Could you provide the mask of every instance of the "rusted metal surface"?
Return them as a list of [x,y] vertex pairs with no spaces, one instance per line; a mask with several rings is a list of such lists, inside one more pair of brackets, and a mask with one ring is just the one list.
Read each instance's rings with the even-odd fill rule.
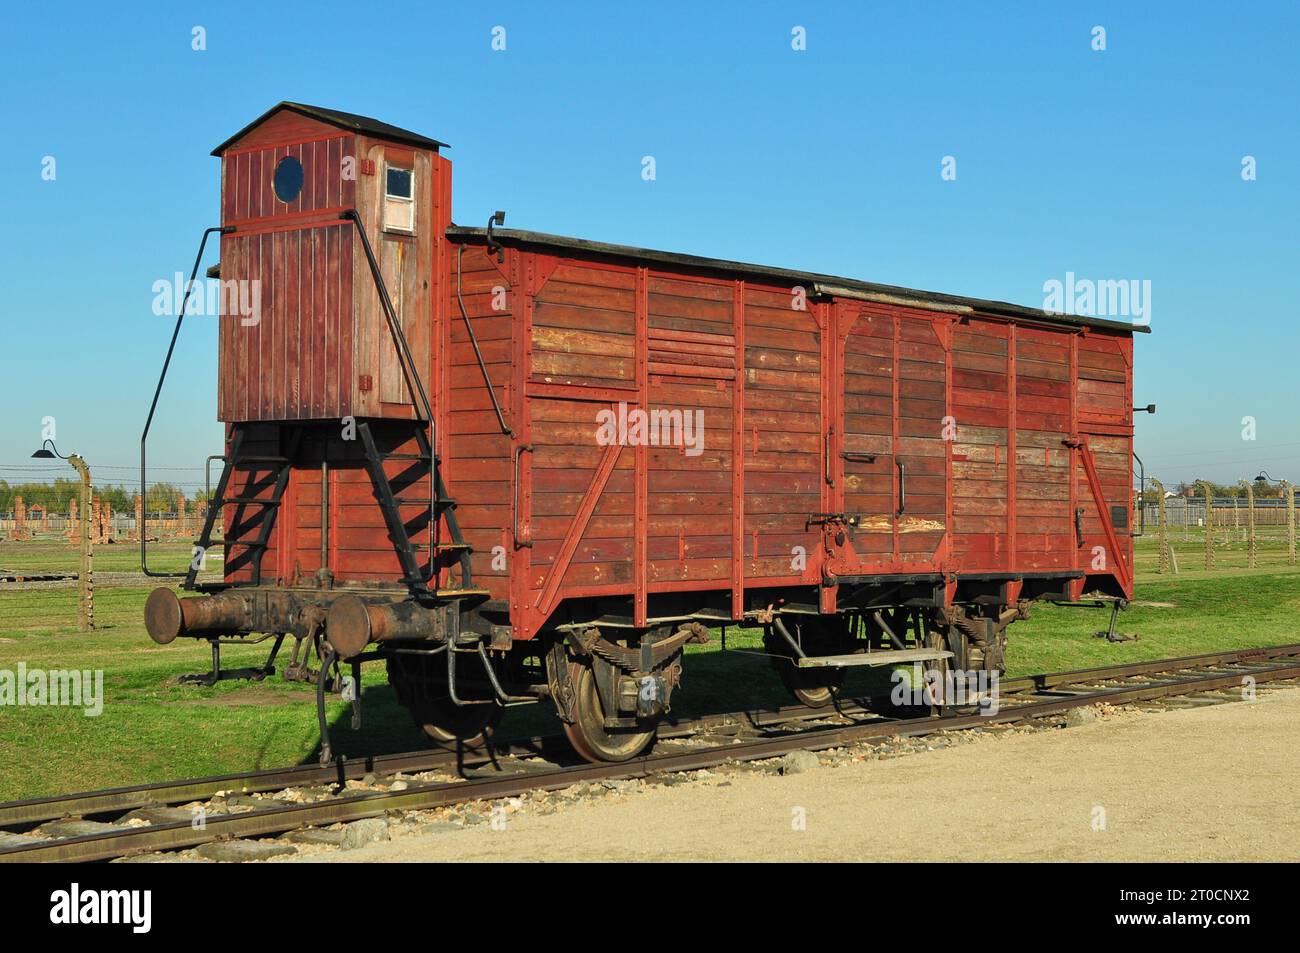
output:
[[180,635],[200,637],[209,634],[224,634],[248,629],[251,619],[251,613],[247,599],[235,593],[179,598],[173,590],[159,587],[152,592],[146,601],[145,612],[146,629],[157,644],[168,644]]

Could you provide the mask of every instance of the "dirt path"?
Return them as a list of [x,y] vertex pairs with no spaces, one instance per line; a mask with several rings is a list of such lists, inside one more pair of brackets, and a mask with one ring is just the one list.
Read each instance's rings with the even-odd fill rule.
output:
[[[527,810],[510,815],[502,831],[481,826],[405,836],[348,852],[331,851],[301,858],[314,861],[607,860],[624,861],[795,860],[1300,860],[1300,689],[1280,689],[1254,701],[1159,713],[1124,712],[1069,729],[1011,734],[891,759],[844,763],[785,776],[745,771],[672,786],[654,786],[565,806],[550,815]],[[803,809],[807,829],[793,830],[797,809]],[[1101,809],[1105,811],[1105,829],[1094,830]]]

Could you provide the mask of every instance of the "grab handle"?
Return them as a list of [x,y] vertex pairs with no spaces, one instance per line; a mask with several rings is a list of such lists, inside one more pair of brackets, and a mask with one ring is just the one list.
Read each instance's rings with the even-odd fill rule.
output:
[[512,514],[512,529],[513,543],[516,548],[531,547],[532,543],[531,539],[525,538],[527,534],[521,537],[519,517],[519,488],[520,484],[519,475],[521,455],[525,452],[531,452],[533,448],[531,445],[521,444],[515,447],[514,458],[514,468]]
[[834,432],[834,427],[827,429],[824,440],[825,468],[825,479],[827,484],[833,487],[835,482],[832,471],[832,462],[831,445]]

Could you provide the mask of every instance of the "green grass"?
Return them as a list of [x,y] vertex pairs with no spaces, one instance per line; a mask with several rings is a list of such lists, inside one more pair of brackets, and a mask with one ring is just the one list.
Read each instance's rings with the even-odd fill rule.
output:
[[[0,590],[0,668],[103,669],[106,700],[102,716],[86,718],[79,709],[48,707],[0,707],[0,800],[314,760],[318,739],[311,688],[274,677],[262,683],[224,682],[213,688],[177,684],[176,676],[209,668],[209,647],[182,639],[164,648],[150,642],[140,621],[148,584],[97,587],[95,601],[97,631],[86,635],[75,630],[76,589]],[[1155,575],[1155,543],[1150,537],[1138,542],[1138,603],[1169,603],[1168,608],[1137,604],[1120,617],[1120,631],[1138,633],[1139,640],[1112,644],[1091,634],[1107,622],[1107,611],[1035,606],[1032,619],[1012,625],[1007,663],[1009,675],[1111,664],[1300,640],[1291,626],[1300,606],[1300,571],[1288,565],[1284,544],[1276,540],[1261,548],[1261,569],[1246,571],[1244,553],[1223,544],[1216,573],[1199,568],[1200,542],[1178,544],[1181,575]],[[682,686],[674,698],[674,713],[683,715],[790,703],[765,658],[744,652],[760,648],[758,631],[729,629],[725,654],[716,635],[710,645],[689,647]],[[424,744],[387,685],[382,666],[371,665],[363,672],[363,728],[353,733],[347,704],[332,701],[330,715],[336,748],[352,755],[412,749]],[[75,569],[76,550],[62,542],[0,543],[0,569]],[[508,710],[499,729],[506,735],[557,731],[559,723],[544,704]],[[121,544],[96,550],[96,567],[103,572],[137,569],[138,548]],[[269,646],[224,648],[222,661],[230,667],[260,664]],[[159,545],[157,568],[181,568],[188,556],[188,542]],[[854,671],[849,691],[865,690],[867,676]]]
[[[0,570],[33,574],[39,572],[77,572],[79,568],[79,554],[78,541],[52,537],[39,537],[25,542],[0,541]],[[93,550],[93,568],[95,572],[140,572],[140,547],[138,541],[119,540],[113,543],[95,546]],[[188,540],[167,540],[150,543],[148,548],[150,569],[156,572],[173,572],[185,570],[191,558],[192,542]],[[205,569],[219,569],[220,563],[209,559]]]

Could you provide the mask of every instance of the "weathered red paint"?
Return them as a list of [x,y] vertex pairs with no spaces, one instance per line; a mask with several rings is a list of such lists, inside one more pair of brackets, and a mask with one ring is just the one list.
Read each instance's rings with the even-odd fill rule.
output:
[[[823,294],[796,306],[791,287],[769,277],[529,242],[505,242],[501,262],[482,238],[451,231],[451,164],[435,152],[331,128],[300,116],[272,117],[223,153],[223,215],[222,278],[263,281],[265,320],[251,327],[226,314],[220,330],[222,419],[256,431],[270,453],[278,425],[292,421],[415,420],[358,240],[340,210],[360,209],[433,404],[437,455],[473,555],[475,581],[508,605],[516,638],[532,638],[567,600],[598,596],[624,597],[636,626],[653,619],[655,596],[668,593],[720,594],[736,620],[757,604],[798,593],[827,612],[837,606],[837,576],[937,572],[951,600],[959,574],[1009,573],[1009,593],[1020,593],[1019,573],[1083,570],[1089,577],[1067,584],[1074,594],[1106,582],[1131,595],[1132,543],[1111,522],[1109,506],[1129,505],[1132,359],[1131,333]],[[327,565],[339,579],[392,581],[401,571],[365,473],[352,459],[330,459]],[[295,469],[262,569],[283,584],[321,569],[321,461],[313,458]],[[645,412],[663,409],[704,414],[703,448],[697,457],[681,447],[597,445],[596,412],[622,405]],[[416,235],[384,234],[379,219],[382,175],[343,178],[338,170],[348,156],[364,162],[401,161],[418,169]],[[286,206],[271,191],[270,173],[283,155],[299,156],[308,176],[302,195]],[[427,476],[408,489],[402,515],[418,520],[428,496]],[[1116,557],[1104,573],[1090,570],[1090,547],[1101,543]],[[225,517],[232,540],[253,538],[233,509]],[[487,368],[487,383],[472,350],[461,299]],[[852,515],[853,524],[811,524],[816,513]],[[488,396],[490,385],[512,433],[502,433]],[[1074,509],[1086,499],[1082,541],[1074,538]],[[907,511],[895,515],[902,483],[906,471]],[[230,579],[247,579],[247,567],[232,559]],[[957,423],[955,441],[941,433],[948,417]]]

